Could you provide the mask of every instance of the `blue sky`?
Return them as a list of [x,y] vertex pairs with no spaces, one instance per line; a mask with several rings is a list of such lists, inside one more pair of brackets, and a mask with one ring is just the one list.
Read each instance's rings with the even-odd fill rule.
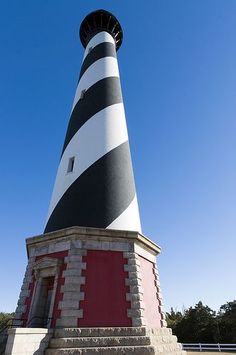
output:
[[83,49],[78,37],[79,26],[84,16],[95,9],[102,8],[113,12],[120,21],[124,31],[124,41],[118,53],[121,77],[143,232],[163,248],[158,260],[162,288],[166,309],[188,307],[201,300],[215,310],[222,304],[235,298],[236,237],[236,119],[236,0],[130,0],[126,1],[38,0],[9,0],[0,2],[0,41],[1,45],[0,92],[1,147],[0,151],[1,173],[0,195],[1,239],[0,278],[1,282],[0,311],[14,311],[19,293],[27,260],[24,238],[42,233],[73,99],[83,53]]

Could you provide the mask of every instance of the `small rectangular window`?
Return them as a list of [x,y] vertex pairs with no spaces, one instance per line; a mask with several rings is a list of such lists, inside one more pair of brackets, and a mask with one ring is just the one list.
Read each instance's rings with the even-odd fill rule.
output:
[[69,158],[69,159],[67,171],[67,173],[69,173],[73,172],[74,167],[75,157],[73,157]]
[[85,95],[86,89],[85,89],[83,90],[82,90],[80,95],[80,99],[83,99]]

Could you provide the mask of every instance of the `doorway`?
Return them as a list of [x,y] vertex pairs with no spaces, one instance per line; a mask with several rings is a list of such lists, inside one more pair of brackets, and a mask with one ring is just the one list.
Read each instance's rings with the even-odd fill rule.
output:
[[32,327],[47,328],[50,324],[51,319],[49,318],[51,305],[52,301],[54,282],[55,277],[44,277],[46,278],[41,278],[37,286],[37,293],[38,297],[35,300],[35,304],[34,311],[32,317],[28,326]]

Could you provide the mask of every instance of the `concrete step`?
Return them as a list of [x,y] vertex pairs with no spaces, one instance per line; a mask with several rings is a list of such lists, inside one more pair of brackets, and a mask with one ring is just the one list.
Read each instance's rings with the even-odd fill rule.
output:
[[125,336],[146,336],[147,334],[147,329],[143,327],[114,327],[112,328],[68,328],[56,329],[54,333],[54,337],[57,338],[81,337],[98,337],[103,336],[101,337],[120,336],[118,337]]
[[[179,343],[177,341],[175,337],[169,337],[169,339],[163,339],[155,337],[150,337],[151,344],[159,349],[160,352],[165,351],[166,351],[166,348],[173,350],[178,350],[176,351],[182,350],[182,345]],[[162,350],[163,349],[165,350]]]
[[171,352],[173,355],[176,352],[181,352],[182,350],[182,345],[176,342],[177,343],[169,343],[161,344],[163,343],[156,344],[155,342],[151,341],[151,345],[154,346],[158,354],[159,353],[166,353],[164,354]]
[[113,355],[130,355],[134,354],[141,355],[153,354],[164,355],[185,355],[180,344],[178,344],[175,336],[173,336],[171,330],[167,328],[158,329],[141,327],[118,327],[116,328],[71,328],[55,329],[54,336],[51,340],[48,348],[45,353],[45,355]]
[[[155,355],[155,348],[151,346],[124,346],[120,347],[101,347],[91,348],[91,347],[80,349],[82,348],[71,348],[51,349],[47,349],[45,353],[45,355],[99,355],[151,355]],[[173,354],[176,355],[182,355],[180,354]]]
[[148,335],[157,336],[168,336],[172,334],[171,329],[169,328],[163,328],[155,329],[157,328],[134,327],[109,327],[111,328],[105,327],[107,328],[61,328],[55,330],[54,337],[76,337],[80,336],[84,337],[103,336],[144,336]]
[[177,337],[173,335],[156,336],[154,335],[146,335],[152,338],[151,339],[156,343],[159,344],[159,343],[163,344],[168,343],[168,344],[173,343],[177,343]]
[[49,348],[77,348],[106,347],[129,346],[137,346],[150,345],[150,337],[144,336],[130,336],[132,337],[124,336],[121,337],[114,336],[110,337],[88,337],[66,338],[56,338],[51,339],[49,344]]
[[156,337],[162,336],[170,336],[168,337],[172,336],[172,330],[169,328],[145,328],[147,332],[147,335],[152,336],[158,336]]

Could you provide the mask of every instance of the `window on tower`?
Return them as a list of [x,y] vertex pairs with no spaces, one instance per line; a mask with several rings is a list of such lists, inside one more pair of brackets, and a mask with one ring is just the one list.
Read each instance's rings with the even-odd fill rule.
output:
[[67,171],[67,173],[69,173],[73,172],[74,167],[75,157],[73,157],[69,158],[69,159]]
[[83,99],[85,95],[86,89],[85,89],[83,90],[82,90],[80,95],[80,99]]

